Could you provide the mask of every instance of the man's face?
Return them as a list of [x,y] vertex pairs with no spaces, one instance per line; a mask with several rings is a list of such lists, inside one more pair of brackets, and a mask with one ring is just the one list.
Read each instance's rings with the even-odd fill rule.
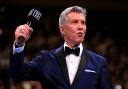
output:
[[72,12],[68,14],[67,17],[67,21],[60,29],[61,33],[64,35],[64,39],[68,45],[72,47],[73,46],[77,45],[83,42],[85,36],[86,28],[86,24],[85,17],[82,13]]

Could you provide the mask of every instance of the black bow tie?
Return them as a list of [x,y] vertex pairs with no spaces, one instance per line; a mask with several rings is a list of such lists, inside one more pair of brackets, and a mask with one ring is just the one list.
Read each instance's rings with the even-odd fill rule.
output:
[[74,54],[77,56],[79,56],[80,48],[70,49],[69,47],[65,47],[65,55]]

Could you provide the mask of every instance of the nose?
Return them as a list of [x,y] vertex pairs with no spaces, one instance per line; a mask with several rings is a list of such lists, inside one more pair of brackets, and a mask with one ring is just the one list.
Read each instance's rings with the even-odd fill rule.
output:
[[84,25],[80,22],[79,21],[78,28],[79,30],[83,30]]

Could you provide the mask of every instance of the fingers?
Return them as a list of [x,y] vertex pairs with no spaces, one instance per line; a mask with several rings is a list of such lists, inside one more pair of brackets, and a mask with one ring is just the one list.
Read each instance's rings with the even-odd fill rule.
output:
[[[15,35],[15,42],[21,43],[23,44],[24,43],[30,38],[31,34],[33,31],[33,29],[26,24],[25,25],[21,25],[16,28]],[[22,37],[22,43],[21,40],[21,39],[18,39]],[[24,41],[24,42],[23,43],[23,41]]]

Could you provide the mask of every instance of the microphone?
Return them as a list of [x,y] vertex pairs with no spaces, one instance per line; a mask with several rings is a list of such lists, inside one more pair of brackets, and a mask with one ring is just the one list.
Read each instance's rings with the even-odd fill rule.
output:
[[[39,21],[42,15],[42,14],[39,10],[35,9],[31,9],[27,17],[27,19],[28,23],[27,21],[28,26],[32,27],[33,28]],[[22,43],[22,46],[25,41],[25,38],[22,36],[21,35],[18,39],[17,45],[21,45]]]
[[40,19],[42,15],[42,13],[36,9],[32,9],[29,13],[27,17],[28,21],[27,24],[31,27],[35,25],[33,24],[37,24],[35,23],[39,22]]

